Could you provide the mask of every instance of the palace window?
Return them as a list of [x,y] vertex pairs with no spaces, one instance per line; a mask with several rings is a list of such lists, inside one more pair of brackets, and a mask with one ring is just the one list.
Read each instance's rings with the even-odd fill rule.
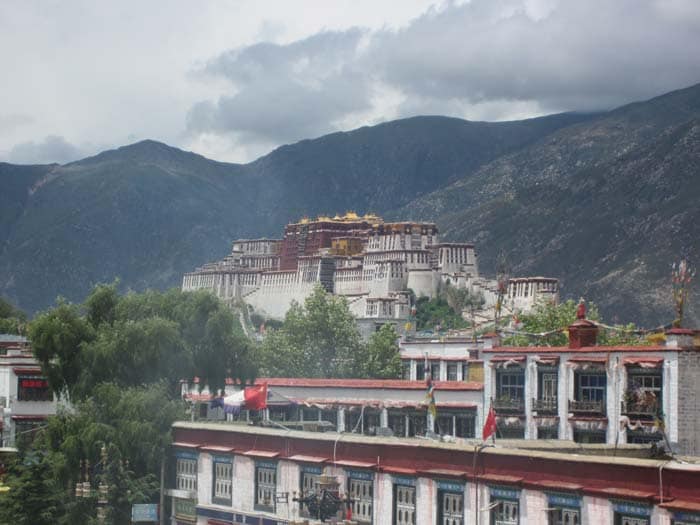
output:
[[231,505],[232,499],[233,464],[231,458],[214,456],[213,461],[213,488],[212,501],[217,504],[224,505]]
[[176,488],[180,490],[195,491],[197,490],[197,459],[189,457],[178,457],[176,461]]
[[359,523],[366,524],[372,523],[373,505],[373,474],[365,472],[348,472],[348,492],[349,496],[352,501],[351,506],[353,519]]
[[441,364],[439,361],[431,361],[430,363],[430,367],[431,379],[435,381],[439,381],[440,380],[440,376]]
[[438,525],[464,525],[464,487],[459,484],[447,482],[438,482]]
[[402,411],[391,411],[391,409],[388,413],[388,425],[392,430],[394,435],[398,437],[405,437],[406,433],[406,414]]
[[18,388],[17,397],[18,401],[53,401],[53,395],[46,379],[40,376],[18,376]]
[[416,525],[416,491],[415,486],[395,483],[394,488],[393,525]]
[[402,363],[402,378],[405,380],[410,380],[411,378],[410,373],[411,375],[411,361],[409,360],[403,360]]
[[549,525],[580,525],[580,512],[578,509],[560,508],[556,508],[549,511]]
[[255,509],[274,512],[276,491],[276,482],[277,466],[273,463],[262,462],[256,463],[255,472]]
[[524,373],[522,369],[514,372],[510,371],[499,371],[497,374],[497,394],[499,399],[514,400],[524,400]]
[[623,413],[644,418],[652,418],[657,416],[661,412],[662,402],[662,376],[659,369],[630,368],[628,371],[628,385],[623,404]]

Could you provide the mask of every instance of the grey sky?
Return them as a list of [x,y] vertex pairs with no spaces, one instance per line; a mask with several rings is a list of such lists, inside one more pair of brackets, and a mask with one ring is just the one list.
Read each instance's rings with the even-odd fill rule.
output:
[[66,162],[108,148],[151,137],[219,160],[248,161],[279,145],[332,132],[418,114],[442,114],[477,120],[501,120],[530,117],[557,111],[608,108],[700,82],[700,2],[696,0],[474,0],[467,2],[343,0],[200,2],[185,1],[147,2],[35,1],[11,0],[0,3],[0,57],[4,73],[0,88],[0,162]]

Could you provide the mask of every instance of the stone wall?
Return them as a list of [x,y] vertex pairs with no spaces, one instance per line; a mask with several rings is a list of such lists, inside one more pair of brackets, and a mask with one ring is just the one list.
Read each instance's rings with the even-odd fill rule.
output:
[[678,365],[678,404],[677,415],[678,441],[676,453],[684,455],[700,455],[700,351],[687,351],[679,352]]

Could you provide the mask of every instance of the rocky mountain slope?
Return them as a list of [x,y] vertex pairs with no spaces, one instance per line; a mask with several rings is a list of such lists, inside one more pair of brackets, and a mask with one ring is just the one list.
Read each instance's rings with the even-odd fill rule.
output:
[[[694,261],[700,260],[698,241],[700,229],[700,85],[642,103],[630,104],[590,121],[561,129],[523,150],[499,158],[458,181],[416,200],[394,214],[410,213],[415,217],[437,220],[447,238],[476,240],[484,266],[491,267],[502,248],[515,274],[536,273],[561,276],[564,294],[575,297],[583,295],[598,302],[609,319],[634,320],[648,325],[673,319],[670,285],[671,264],[684,254]],[[696,320],[698,312],[696,295],[690,314]]]
[[141,142],[63,166],[14,166],[0,163],[0,243],[0,293],[31,312],[49,306],[57,295],[80,301],[94,283],[119,277],[124,288],[164,287],[178,285],[183,272],[226,254],[234,237],[279,236],[285,223],[302,216],[351,210],[376,212],[391,218],[434,220],[449,240],[476,240],[485,273],[493,268],[497,252],[504,250],[514,274],[543,274],[561,277],[565,297],[585,296],[601,305],[606,319],[654,324],[668,321],[672,317],[668,277],[671,263],[683,253],[698,261],[698,169],[700,165],[700,85],[595,115],[565,114],[517,122],[484,123],[441,117],[418,117],[321,137],[280,148],[247,165],[220,163],[152,141]]
[[331,135],[280,148],[248,165],[223,164],[152,141],[144,141],[63,166],[24,166],[0,165],[0,184],[9,191],[3,191],[0,264],[0,293],[30,312],[50,306],[59,295],[75,302],[82,299],[94,283],[120,278],[123,289],[161,288],[178,285],[184,272],[227,253],[232,239],[243,236],[279,236],[286,222],[310,215],[355,209],[384,212],[454,180],[485,163],[524,146],[561,127],[591,118],[585,115],[556,115],[549,117],[509,123],[478,123],[440,117],[418,117]]

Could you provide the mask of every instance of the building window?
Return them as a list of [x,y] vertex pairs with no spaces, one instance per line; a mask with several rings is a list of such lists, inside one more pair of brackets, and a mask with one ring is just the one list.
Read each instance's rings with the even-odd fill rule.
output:
[[577,379],[578,393],[577,400],[582,401],[590,401],[603,402],[605,399],[605,394],[607,383],[607,379],[605,374],[591,374],[579,373]]
[[501,370],[497,371],[496,382],[496,399],[493,400],[493,404],[496,411],[501,412],[513,412],[522,413],[524,410],[524,372],[522,368],[513,371],[505,370]]
[[[438,489],[438,525],[464,525],[464,502],[463,487],[457,485],[453,488],[447,489]],[[444,486],[449,484],[439,482],[438,486]]]
[[[305,496],[312,494],[319,494],[319,478],[322,473],[322,469],[320,467],[310,466],[301,466],[300,489],[301,493]],[[301,513],[302,517],[312,517],[309,512],[308,508],[302,504]]]
[[276,464],[272,463],[261,463],[256,464],[255,473],[255,508],[259,510],[264,510],[274,512],[276,491],[276,475],[277,471]]
[[408,437],[420,436],[424,436],[426,432],[426,414],[423,412],[413,412],[408,414]]
[[462,380],[466,382],[470,381],[469,380],[469,364],[467,363],[462,363],[461,367],[462,369]]
[[519,517],[519,504],[517,501],[492,499],[491,505],[493,506],[491,513],[491,518],[492,525],[517,525]]
[[548,494],[548,525],[580,525],[581,521],[580,512],[581,498],[574,495],[559,493]]
[[558,439],[559,431],[557,426],[542,426],[537,428],[537,439]]
[[459,415],[459,413],[456,417],[455,434],[456,437],[467,438],[475,438],[475,414],[467,414]]
[[424,362],[416,362],[416,380],[422,381],[425,380],[425,366]]
[[440,380],[440,376],[441,364],[439,361],[431,361],[430,364],[430,369],[431,379],[435,381],[439,381]]
[[442,414],[438,414],[438,417],[436,419],[436,432],[441,435],[453,436],[453,422],[454,416]]
[[195,491],[197,490],[197,459],[188,457],[178,457],[176,461],[176,488],[180,490]]
[[448,363],[447,366],[447,380],[450,381],[457,381],[458,379],[458,364],[456,363]]
[[405,380],[410,380],[411,378],[411,361],[409,360],[403,360],[402,363],[402,378]]
[[624,396],[623,413],[639,417],[654,418],[660,413],[662,405],[662,377],[658,369],[635,369],[633,368],[628,371],[628,389]]
[[416,525],[416,491],[415,486],[399,484],[394,484],[394,497],[393,520],[394,525]]
[[335,409],[327,409],[321,411],[321,420],[330,423],[337,430],[338,415],[338,411]]
[[650,525],[651,507],[637,502],[631,502],[618,500],[612,502],[614,511],[614,525]]
[[230,506],[232,501],[232,491],[233,465],[231,459],[227,458],[216,458],[215,456],[213,463],[213,495],[212,499],[213,503]]
[[373,497],[373,474],[362,472],[350,472],[348,482],[348,492],[349,496],[352,501],[351,506],[353,519],[359,523],[363,523],[368,524],[372,523]]
[[18,386],[17,397],[18,401],[53,401],[53,395],[46,379],[40,376],[18,376]]
[[405,437],[406,433],[406,416],[404,412],[400,411],[388,411],[388,425],[390,429],[392,429],[394,435],[398,437]]
[[317,408],[304,407],[302,410],[302,421],[319,421],[319,411]]

